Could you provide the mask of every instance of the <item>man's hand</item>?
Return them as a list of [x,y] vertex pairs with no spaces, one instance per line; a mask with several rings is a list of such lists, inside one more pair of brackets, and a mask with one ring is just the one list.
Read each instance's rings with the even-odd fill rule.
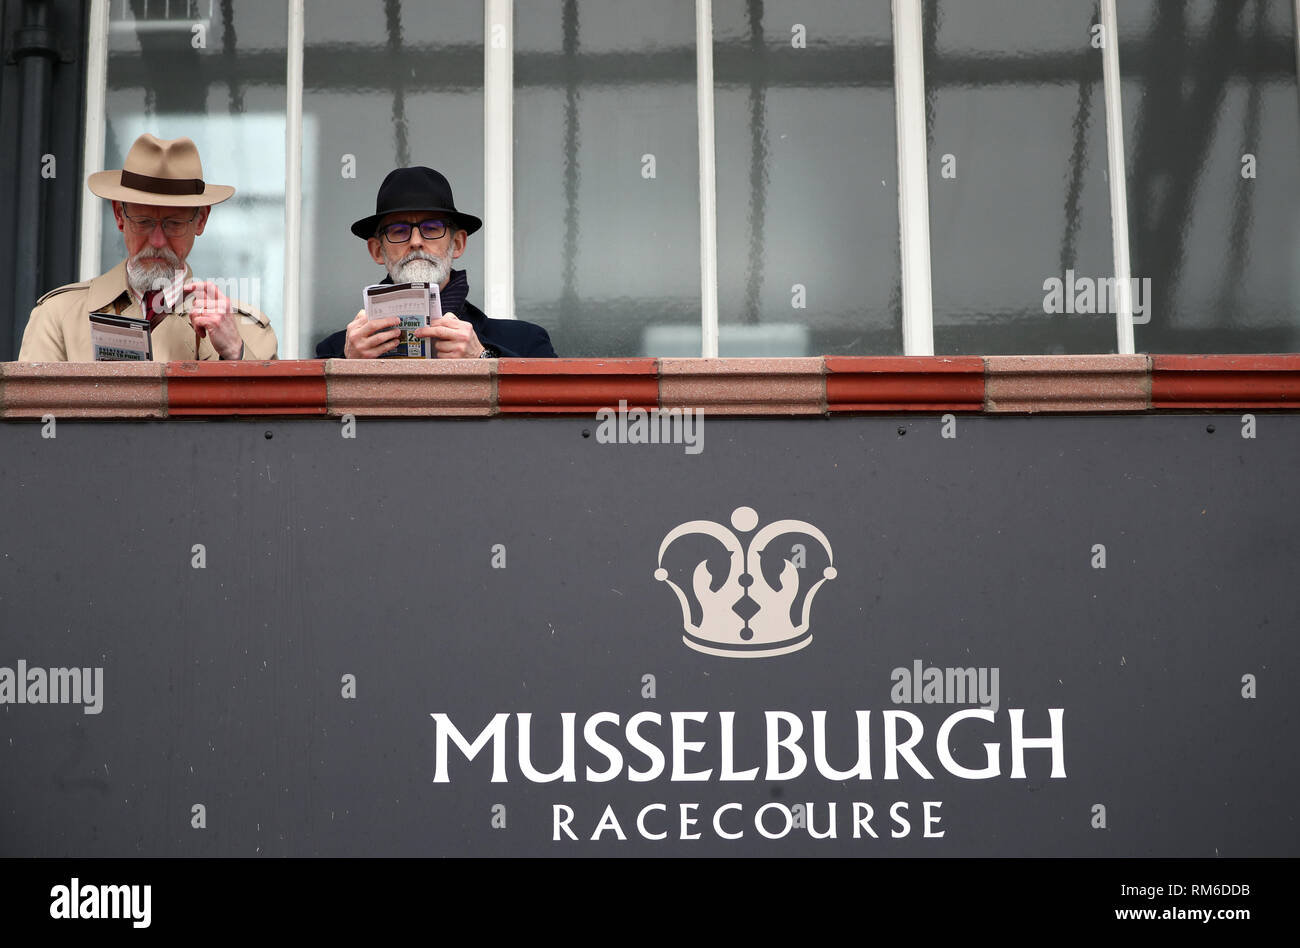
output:
[[365,309],[361,309],[346,328],[344,354],[346,358],[376,358],[397,347],[402,331],[397,328],[401,322],[397,316],[381,320],[368,320]]
[[479,358],[484,351],[484,347],[479,341],[471,323],[460,319],[452,313],[445,313],[442,317],[417,330],[414,335],[421,338],[431,338],[436,340],[435,349],[438,358]]
[[184,308],[195,331],[201,337],[207,336],[222,359],[240,359],[243,349],[243,341],[238,328],[238,315],[232,303],[212,281],[190,281],[183,286]]

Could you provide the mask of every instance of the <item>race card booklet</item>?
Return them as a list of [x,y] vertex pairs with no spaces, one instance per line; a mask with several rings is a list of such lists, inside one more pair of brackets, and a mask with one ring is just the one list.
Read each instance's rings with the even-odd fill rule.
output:
[[442,315],[439,287],[435,284],[414,282],[416,283],[376,284],[365,287],[363,291],[363,307],[369,321],[398,317],[401,321],[398,328],[402,330],[397,346],[385,354],[383,358],[435,358],[435,340],[414,337],[414,332]]
[[153,357],[149,321],[145,319],[109,313],[89,313],[93,354],[94,361],[151,361]]

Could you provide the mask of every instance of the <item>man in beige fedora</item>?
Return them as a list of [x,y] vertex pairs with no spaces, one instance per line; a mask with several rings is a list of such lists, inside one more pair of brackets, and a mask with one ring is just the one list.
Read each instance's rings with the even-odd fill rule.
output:
[[127,259],[93,280],[59,287],[40,297],[30,315],[18,357],[22,362],[93,361],[90,313],[107,312],[149,320],[153,358],[157,361],[217,360],[264,360],[276,358],[277,340],[268,318],[257,310],[226,297],[213,281],[195,281],[186,260],[197,236],[203,233],[212,206],[234,195],[234,187],[204,182],[198,150],[191,139],[161,140],[145,133],[132,144],[122,169],[97,172],[87,178],[91,193],[111,201],[115,221],[126,245]]

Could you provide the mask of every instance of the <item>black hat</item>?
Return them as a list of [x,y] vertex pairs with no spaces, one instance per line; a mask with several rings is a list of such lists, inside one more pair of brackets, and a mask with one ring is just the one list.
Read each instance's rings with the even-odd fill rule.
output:
[[481,228],[482,222],[479,218],[456,211],[451,188],[446,178],[439,172],[428,167],[419,166],[392,170],[386,177],[378,190],[375,214],[357,221],[351,227],[351,232],[364,240],[374,236],[380,220],[385,214],[412,211],[436,211],[450,214],[459,228],[471,234]]

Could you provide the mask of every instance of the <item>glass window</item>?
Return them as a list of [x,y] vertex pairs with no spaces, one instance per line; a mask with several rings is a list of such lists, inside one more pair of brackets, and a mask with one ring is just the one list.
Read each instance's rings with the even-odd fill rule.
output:
[[1239,3],[1156,3],[1151,0],[1126,0],[1118,6],[1132,273],[1150,281],[1153,302],[1147,323],[1134,325],[1138,351],[1183,353],[1300,352],[1300,191],[1297,187],[1300,141],[1293,3],[1282,0],[1255,0]]
[[939,354],[1106,353],[1117,349],[1103,76],[1102,49],[1093,46],[1096,4],[1074,0],[927,0],[923,3],[935,353]]
[[719,353],[724,356],[794,356],[827,354],[902,354],[896,134],[891,12],[888,0],[766,0],[717,0],[713,3],[719,271]]
[[531,0],[514,4],[514,125],[515,288],[517,316],[546,326],[559,353],[566,356],[674,355],[683,337],[691,340],[691,355],[700,353],[701,306],[694,0]]
[[[350,233],[351,223],[374,212],[378,185],[393,168],[422,165],[437,169],[449,179],[458,209],[483,217],[483,3],[370,2],[363,5],[347,0],[313,0],[305,9],[303,172],[303,225],[300,354],[310,359],[319,340],[344,327],[360,309],[362,287],[382,280],[387,272],[371,260],[364,242]],[[487,311],[480,235],[473,235],[455,266],[468,274],[471,302]]]
[[[111,3],[106,98],[104,168],[120,168],[133,140],[146,131],[162,138],[190,137],[199,149],[206,181],[235,186],[235,196],[214,208],[204,233],[197,238],[188,260],[197,277],[236,282],[239,298],[267,313],[284,350],[282,314],[284,273],[286,6],[239,0],[192,0],[188,3]],[[108,202],[104,200],[100,267],[105,271],[123,260],[125,251]]]
[[[216,209],[188,260],[198,276],[221,279],[270,316],[286,353],[306,355],[356,314],[361,286],[384,277],[348,225],[372,212],[378,184],[392,168],[423,163],[447,174],[463,211],[484,215],[483,1],[313,0],[305,6],[300,332],[297,341],[283,338],[287,5],[246,0],[126,0],[110,3],[104,167],[117,168],[140,133],[195,139],[209,180],[236,186],[236,196]],[[516,313],[547,327],[560,353],[575,356],[698,356],[701,320],[695,0],[518,0],[514,5],[514,246]],[[713,0],[720,353],[725,356],[900,353],[901,299],[892,16],[890,0]],[[1114,352],[1116,336],[1102,44],[1094,0],[922,0],[935,352],[957,354]],[[1127,0],[1118,5],[1135,331],[1138,352],[1300,352],[1300,131],[1294,3]],[[490,313],[481,235],[457,263],[470,277],[470,299]],[[115,266],[124,251],[105,201],[99,266]]]

